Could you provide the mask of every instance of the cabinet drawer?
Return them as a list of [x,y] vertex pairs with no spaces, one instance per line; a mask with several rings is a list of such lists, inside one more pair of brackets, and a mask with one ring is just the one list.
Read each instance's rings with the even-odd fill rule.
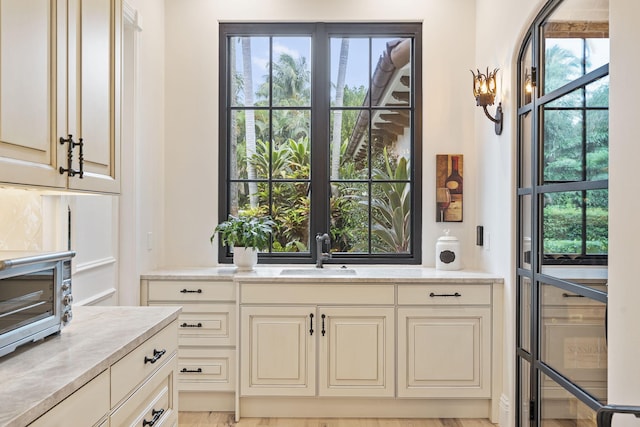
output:
[[71,420],[74,425],[91,426],[96,425],[109,411],[109,371],[107,370],[102,373],[75,392],[35,421],[29,426],[36,427],[47,427],[68,426]]
[[235,391],[235,350],[227,349],[179,349],[178,374],[178,387],[180,391]]
[[[223,345],[235,345],[235,317],[236,309],[235,304],[204,304],[186,303],[181,307],[183,308],[178,321],[179,346],[200,346]],[[150,303],[149,306],[162,306],[171,304],[164,304]]]
[[148,281],[148,301],[235,301],[235,285],[230,281],[153,281]]
[[178,343],[177,324],[176,320],[143,343],[126,356],[114,364],[111,369],[111,405],[113,407],[140,384],[152,373],[165,363],[177,350]]
[[402,284],[398,286],[398,305],[491,305],[491,285],[487,284]]
[[264,283],[242,283],[241,304],[346,304],[369,305],[394,305],[394,284],[360,284],[338,283],[286,283],[282,284]]
[[[111,426],[139,426],[143,425],[166,426],[172,426],[177,417],[177,411],[174,405],[175,400],[174,375],[177,364],[177,357],[175,353],[165,364],[111,415]],[[155,419],[154,424],[148,424]]]

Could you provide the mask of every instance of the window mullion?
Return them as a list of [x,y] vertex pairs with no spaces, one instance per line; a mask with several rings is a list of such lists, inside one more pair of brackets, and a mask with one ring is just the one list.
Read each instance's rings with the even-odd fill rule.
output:
[[330,123],[329,101],[330,73],[329,37],[324,24],[317,24],[312,36],[312,77],[311,100],[311,139],[310,143],[311,157],[311,198],[310,221],[310,251],[313,257],[317,256],[314,237],[317,233],[329,233],[329,220],[330,216],[329,195],[329,141],[328,126],[324,124]]

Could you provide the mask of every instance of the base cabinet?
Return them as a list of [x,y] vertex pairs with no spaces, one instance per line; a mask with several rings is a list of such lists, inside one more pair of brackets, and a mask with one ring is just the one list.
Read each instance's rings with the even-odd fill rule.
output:
[[317,325],[314,329],[315,307],[311,306],[301,307],[242,307],[241,356],[241,367],[242,381],[241,394],[247,396],[312,396],[316,395],[315,378]]
[[[295,305],[279,305],[241,304],[240,358],[241,396],[320,396],[343,397],[393,397],[395,390],[395,316],[392,287],[363,285],[343,292],[342,296],[324,295],[325,305],[311,304],[327,285],[301,285],[294,299]],[[256,301],[263,291],[277,296],[280,285],[265,284],[261,289],[247,287],[242,297],[249,301]],[[376,295],[377,290],[382,290],[378,302],[390,304],[389,306],[350,305],[338,306],[339,302],[357,301],[362,296]],[[288,302],[286,294],[280,294],[282,302]],[[298,305],[305,302],[310,304]]]
[[[394,350],[394,309],[390,307],[319,307],[321,335],[317,337],[319,344],[318,376],[319,377],[319,396],[394,397],[394,371],[395,365]],[[321,326],[324,319],[325,326]],[[321,332],[326,331],[326,335]]]
[[452,308],[435,307],[437,308],[398,308],[399,337],[398,342],[398,397],[469,398],[490,398],[491,348],[491,315],[490,308],[476,307]]
[[233,411],[233,394],[236,384],[236,316],[235,287],[231,280],[177,280],[173,277],[165,279],[141,279],[141,304],[152,306],[182,306],[178,324],[178,338],[179,342],[177,382],[181,403],[181,409],[189,411]]
[[29,425],[35,427],[61,427],[70,425],[95,426],[173,426],[177,424],[178,408],[176,379],[177,369],[177,322],[174,321],[130,352],[81,388]]

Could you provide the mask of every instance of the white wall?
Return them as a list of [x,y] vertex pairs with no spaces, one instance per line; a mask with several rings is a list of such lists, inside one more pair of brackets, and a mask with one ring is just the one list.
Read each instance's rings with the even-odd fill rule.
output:
[[360,21],[423,20],[423,149],[424,153],[423,236],[423,264],[434,266],[434,247],[442,229],[434,221],[435,154],[464,153],[465,201],[464,222],[446,224],[462,240],[465,267],[475,267],[476,194],[478,189],[476,151],[473,129],[474,119],[479,114],[470,91],[471,76],[469,69],[475,67],[475,0],[384,1],[376,0],[343,1],[280,0],[219,2],[207,0],[166,0],[166,83],[165,224],[163,240],[165,248],[164,264],[168,266],[201,266],[217,264],[217,250],[210,245],[209,238],[218,220],[218,21]]
[[122,260],[123,268],[120,274],[120,305],[139,305],[139,274],[153,269],[161,265],[163,251],[164,201],[164,157],[165,135],[164,97],[165,41],[164,2],[156,0],[124,0],[125,8],[134,22],[127,30],[124,42],[133,44],[123,49],[125,55],[125,78],[123,82],[126,103],[123,112],[127,117],[123,118],[123,146],[122,177],[122,204],[121,255],[128,258]]
[[[640,130],[638,99],[640,92],[640,81],[637,76],[637,71],[640,67],[640,51],[637,45],[640,35],[638,23],[640,16],[640,2],[624,0],[610,0],[611,45],[610,80],[610,144],[609,241],[609,337],[608,358],[609,403],[640,405],[640,327],[640,311],[638,307],[640,299],[640,285],[638,281],[637,258],[640,239],[640,223],[637,216],[640,211],[640,198],[637,194],[639,186],[634,172],[638,170],[638,160],[640,156],[638,137]],[[639,425],[640,421],[625,419],[628,425]]]
[[[476,11],[475,57],[478,68],[500,68],[499,81],[501,97],[495,101],[501,101],[504,114],[504,127],[501,136],[495,135],[493,124],[480,113],[476,115],[475,129],[476,159],[478,165],[478,223],[483,224],[490,247],[476,248],[480,268],[505,278],[504,291],[504,314],[503,395],[501,401],[500,426],[505,427],[514,425],[515,407],[515,292],[514,284],[515,272],[515,219],[516,125],[515,121],[517,105],[515,88],[518,52],[522,43],[524,34],[546,0],[477,0]],[[496,110],[490,107],[491,114]]]

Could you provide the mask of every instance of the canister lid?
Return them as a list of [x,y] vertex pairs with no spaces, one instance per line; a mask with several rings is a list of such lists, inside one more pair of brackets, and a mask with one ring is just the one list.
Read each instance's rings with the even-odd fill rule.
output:
[[457,237],[449,235],[450,231],[449,229],[444,229],[443,231],[444,235],[438,238],[438,241],[458,241]]

